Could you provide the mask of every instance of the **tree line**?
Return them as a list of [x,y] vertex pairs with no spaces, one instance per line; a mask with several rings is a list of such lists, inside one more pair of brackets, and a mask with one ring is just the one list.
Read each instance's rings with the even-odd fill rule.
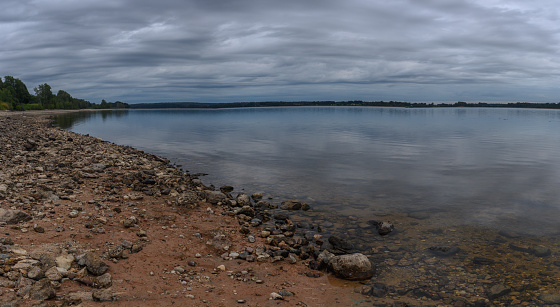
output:
[[151,109],[174,108],[198,108],[205,109],[209,108],[213,109],[228,108],[266,107],[284,107],[307,106],[353,106],[378,107],[424,108],[474,107],[481,108],[532,108],[555,109],[560,109],[560,103],[530,103],[526,102],[504,103],[486,103],[482,102],[474,103],[468,103],[460,101],[455,103],[442,103],[438,104],[430,103],[416,103],[393,101],[370,101],[355,100],[351,101],[296,101],[292,102],[280,101],[254,102],[211,103],[185,102],[169,102],[153,103],[131,104],[130,109]]
[[25,84],[20,79],[9,76],[5,76],[3,80],[0,77],[0,109],[19,111],[30,110],[57,109],[103,109],[128,108],[129,104],[118,101],[114,102],[108,102],[104,100],[99,104],[94,103],[81,99],[72,97],[69,93],[63,90],[59,90],[56,95],[52,93],[52,87],[46,83],[41,84],[34,88],[35,95],[30,94]]

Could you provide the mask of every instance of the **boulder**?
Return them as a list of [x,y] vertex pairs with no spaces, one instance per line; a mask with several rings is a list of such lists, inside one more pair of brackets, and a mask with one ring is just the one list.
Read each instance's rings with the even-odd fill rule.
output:
[[214,205],[219,203],[220,202],[224,202],[227,200],[227,196],[223,193],[219,191],[204,190],[204,196],[209,203]]
[[19,210],[8,209],[0,208],[0,222],[3,222],[7,224],[15,224],[31,220],[32,218],[29,214],[23,211]]
[[543,293],[538,296],[538,299],[549,305],[560,304],[560,294],[553,294],[547,293]]
[[45,300],[49,299],[54,298],[56,294],[54,288],[53,288],[50,280],[46,278],[40,280],[33,284],[29,293],[30,298],[36,300]]
[[495,299],[505,295],[511,292],[511,287],[500,284],[495,284],[497,285],[492,286],[487,292],[489,298],[491,299]]
[[86,254],[80,258],[79,264],[85,266],[87,269],[90,274],[97,276],[104,274],[107,271],[109,267],[99,256],[91,252]]
[[329,237],[328,242],[331,244],[334,251],[332,252],[339,253],[347,253],[351,250],[355,248],[354,247],[351,243],[346,240],[336,236],[333,236]]
[[343,279],[352,280],[365,280],[370,279],[373,275],[375,271],[373,265],[369,259],[364,255],[360,253],[353,253],[355,254],[350,254],[335,256],[330,258],[328,265],[329,269],[338,277]]
[[286,200],[281,203],[280,209],[287,210],[300,210],[302,207],[302,203],[294,200]]
[[445,257],[454,255],[460,251],[460,247],[450,246],[433,246],[429,248],[429,251],[436,255],[436,256],[440,256]]
[[252,206],[251,199],[248,194],[243,193],[239,193],[236,198],[237,205],[241,207],[246,206]]
[[394,226],[392,223],[385,221],[378,221],[370,220],[372,221],[368,221],[368,223],[376,227],[379,234],[383,236],[387,235],[393,231],[394,230]]

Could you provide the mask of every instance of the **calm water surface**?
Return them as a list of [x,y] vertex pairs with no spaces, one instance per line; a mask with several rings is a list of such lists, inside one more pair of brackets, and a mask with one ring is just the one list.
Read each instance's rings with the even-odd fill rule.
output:
[[75,132],[92,135],[117,144],[128,145],[169,159],[192,173],[208,173],[202,179],[206,184],[231,185],[248,193],[263,192],[277,202],[293,198],[311,203],[313,211],[357,216],[364,220],[396,214],[420,212],[439,217],[441,226],[477,225],[527,234],[551,235],[560,233],[560,112],[555,110],[511,109],[420,109],[341,107],[292,107],[207,110],[134,110],[118,112],[87,112],[63,115],[57,119],[60,126]]

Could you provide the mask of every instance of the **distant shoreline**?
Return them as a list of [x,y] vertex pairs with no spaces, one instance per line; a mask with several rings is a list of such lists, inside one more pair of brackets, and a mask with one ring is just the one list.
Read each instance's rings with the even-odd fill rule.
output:
[[210,103],[186,102],[170,102],[152,103],[130,104],[130,109],[168,109],[172,108],[179,109],[211,109],[234,108],[263,107],[288,107],[311,106],[347,106],[370,107],[390,107],[413,108],[447,108],[451,107],[472,108],[503,108],[546,109],[560,109],[560,103],[531,103],[527,102],[505,103],[489,103],[481,102],[477,103],[457,102],[452,104],[448,103],[416,103],[392,101],[365,101],[357,100],[355,101],[344,101],[340,102],[334,101],[309,101],[287,102],[280,101],[258,102]]

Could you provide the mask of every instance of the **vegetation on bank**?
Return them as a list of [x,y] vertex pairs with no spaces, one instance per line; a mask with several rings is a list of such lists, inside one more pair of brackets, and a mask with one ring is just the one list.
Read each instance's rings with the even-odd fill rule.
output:
[[128,108],[129,104],[118,101],[113,103],[102,100],[101,104],[92,103],[83,99],[75,98],[63,90],[59,90],[56,95],[52,93],[51,87],[46,83],[40,85],[34,89],[35,95],[30,94],[25,84],[20,80],[11,76],[5,76],[3,81],[0,77],[0,109],[20,111],[27,110],[60,109],[97,109]]
[[227,108],[265,107],[309,106],[365,106],[388,107],[421,108],[461,107],[496,108],[532,108],[555,109],[560,109],[560,103],[529,103],[525,102],[507,103],[483,103],[485,102],[473,103],[459,102],[451,104],[445,103],[438,104],[430,103],[415,103],[392,101],[366,101],[356,100],[354,101],[308,101],[288,102],[280,101],[258,102],[211,103],[183,102],[172,102],[133,104],[129,105],[131,109],[152,109],[175,108],[210,108],[214,109]]

